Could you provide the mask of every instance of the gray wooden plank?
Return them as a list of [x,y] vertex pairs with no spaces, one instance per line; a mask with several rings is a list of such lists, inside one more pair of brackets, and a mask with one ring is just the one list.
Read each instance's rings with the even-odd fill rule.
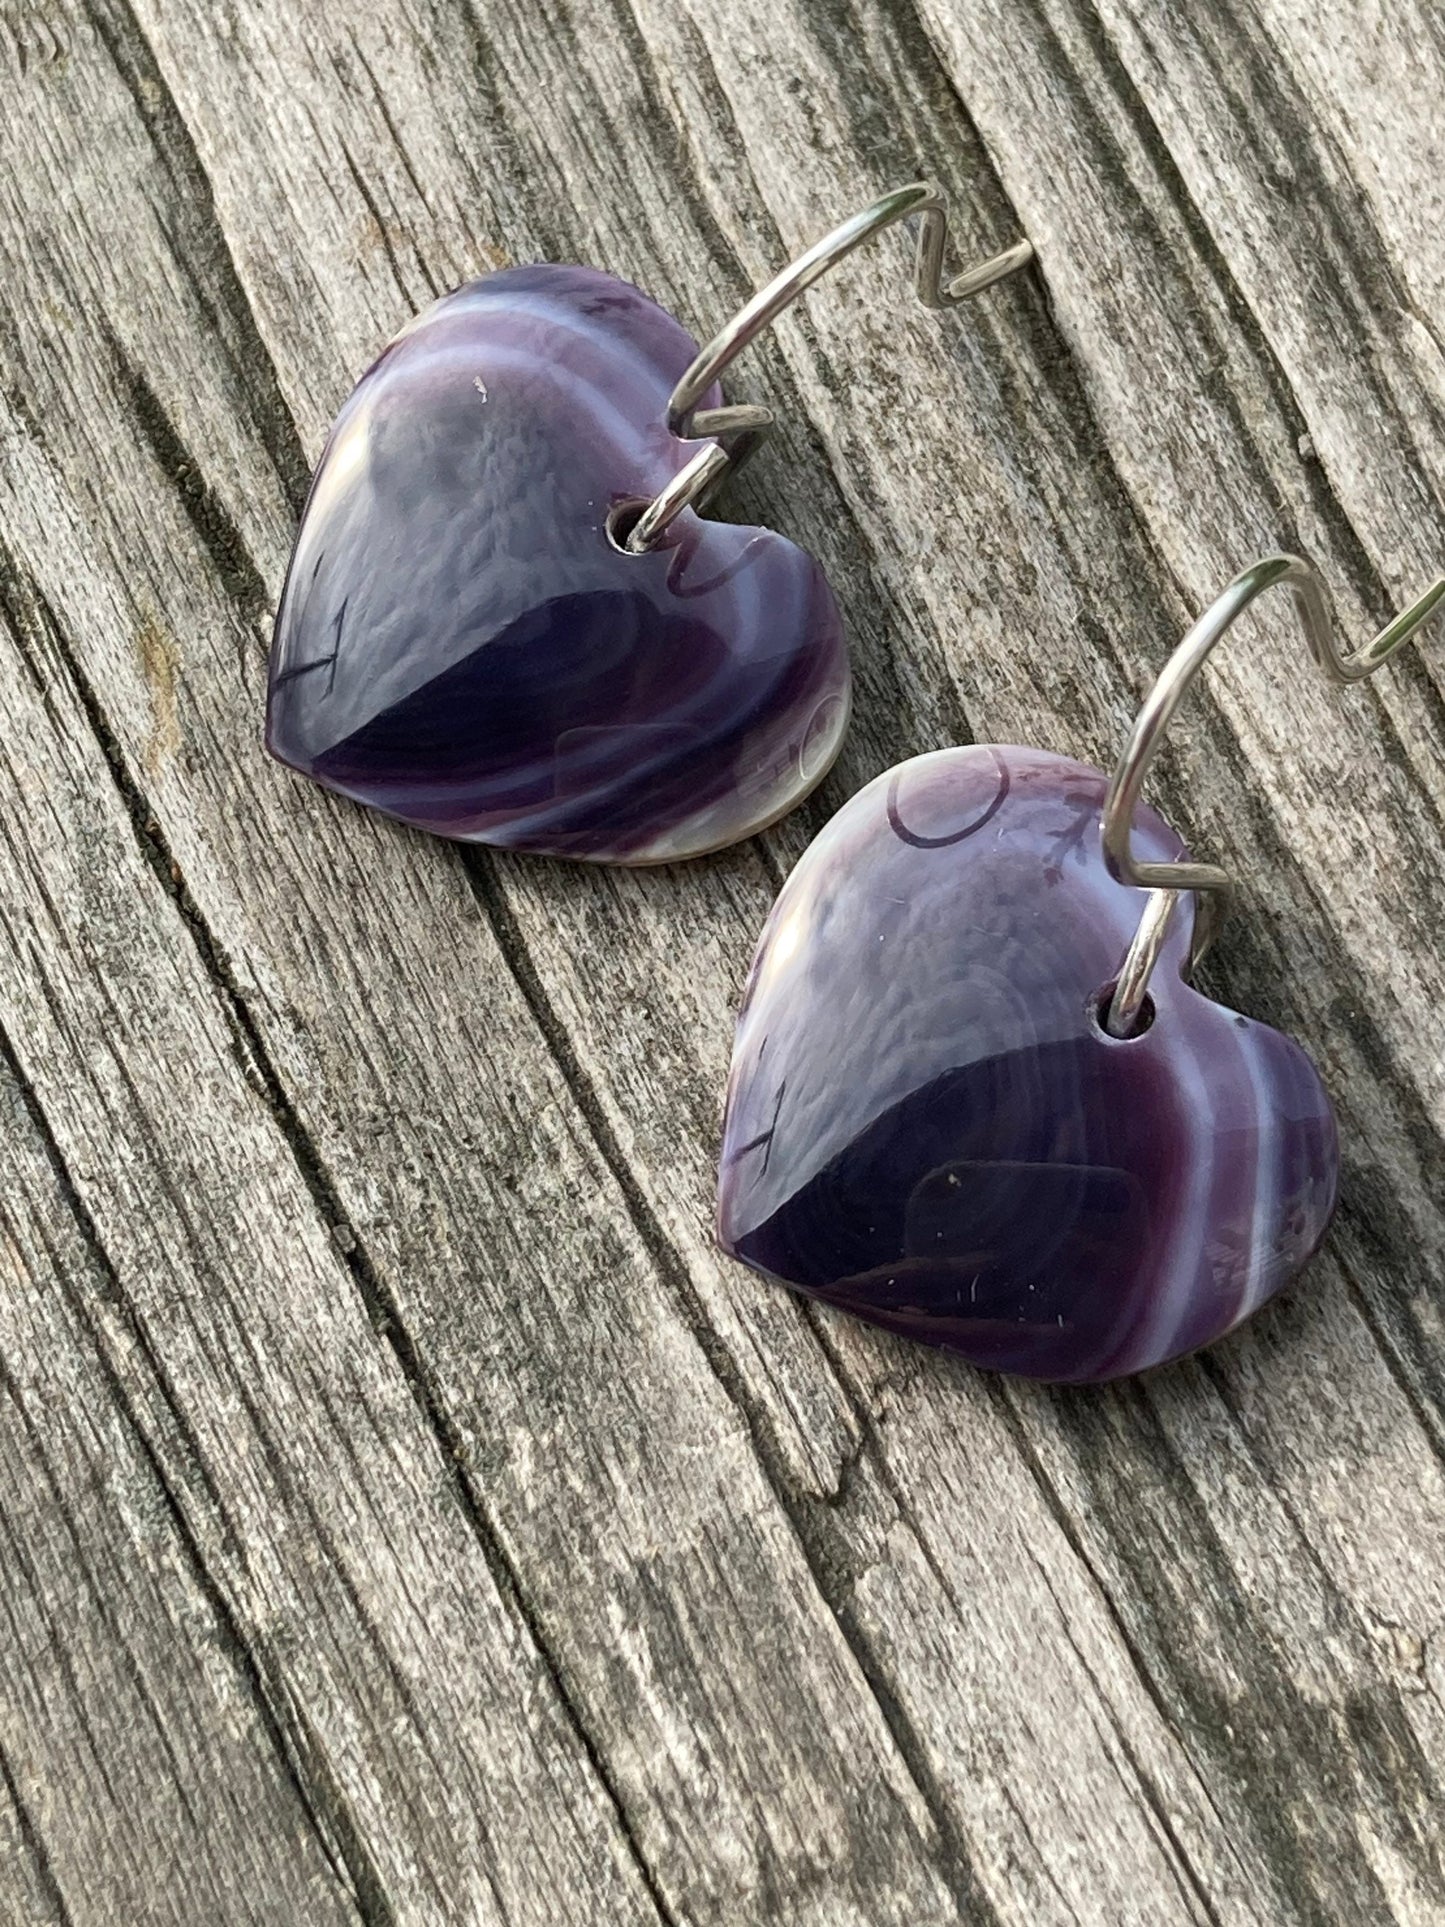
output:
[[[587,999],[589,1007],[606,1010],[608,1006],[608,1000],[604,998]],[[558,947],[574,954],[586,954],[578,951],[576,946],[568,944]],[[543,83],[554,77],[545,67],[541,70]],[[509,73],[508,78],[510,85],[515,88],[515,73]],[[519,61],[524,58],[524,50],[519,52],[517,57]],[[761,90],[762,98],[767,99],[766,89]],[[590,1046],[594,1041],[590,1036],[587,1041]],[[603,954],[610,954],[604,950]]]
[[[609,1073],[607,1088],[613,1088],[613,1079],[642,1085],[637,1106],[613,1107],[609,1116],[605,1094],[590,1106],[594,1115],[601,1106],[604,1129],[615,1127],[620,1162],[628,1166],[635,1163],[657,1173],[660,1162],[656,1156],[636,1158],[637,1141],[630,1134],[640,1116],[655,1125],[657,1138],[674,1129],[674,1105],[660,1100],[663,1089],[677,1090],[677,1086],[670,1076],[673,1066],[667,1054],[660,1059],[655,1036],[641,1033],[656,1024],[659,1005],[665,1014],[675,999],[682,1004],[684,1019],[678,1030],[688,1029],[686,1018],[695,1014],[695,972],[689,962],[685,985],[675,963],[664,961],[653,974],[658,960],[650,955],[641,976],[645,986],[669,985],[671,995],[660,997],[655,992],[625,1002],[624,1011],[641,1004],[644,1013],[638,1030],[629,1031],[624,1041],[609,1046],[598,1033],[617,1031],[617,984],[608,967],[617,953],[616,932],[593,920],[585,926],[575,923],[558,938],[548,942],[546,933],[559,916],[559,902],[564,905],[571,901],[571,890],[558,884],[554,873],[541,866],[533,866],[536,874],[536,900],[527,904],[524,942],[540,933],[548,969],[533,974],[530,991],[546,1024],[546,991],[561,979],[565,985],[580,967],[571,960],[597,958],[609,960],[583,984],[583,993],[562,1024],[549,1023],[553,1035],[559,1037],[563,1051],[572,1061],[574,1082],[582,1083],[586,1095],[585,1067],[605,1062]],[[526,40],[519,28],[515,41],[503,40],[497,31],[501,16],[494,13],[492,51],[499,62],[511,62],[505,66],[509,98],[516,98],[519,73],[536,66],[537,105],[548,88],[556,84],[558,73],[547,61],[545,47],[539,56],[534,42]],[[1134,1786],[1126,1787],[1124,1800],[1120,1801],[1118,1769],[1111,1763],[1092,1780],[1084,1771],[1077,1776],[1085,1791],[1082,1803],[1093,1810],[1098,1801],[1097,1784],[1108,1786],[1116,1804],[1135,1816],[1132,1810],[1140,1805]],[[675,959],[677,929],[687,925],[688,913],[682,900],[690,894],[690,880],[680,882],[676,895],[670,895],[666,915],[657,923],[658,947]],[[691,1183],[680,1186],[667,1180],[674,1174],[659,1177],[652,1189],[657,1197],[705,1195],[705,1179],[700,1170],[687,1172]],[[275,245],[286,210],[275,203],[267,208],[264,221],[251,231],[248,218],[242,214],[237,200],[238,217],[253,235],[266,234],[271,245]],[[946,1725],[936,1693],[929,1694],[921,1677],[915,1676],[908,1711],[915,1706],[934,1715],[937,1726]],[[525,866],[508,866],[495,887],[488,886],[485,899],[495,909],[501,892],[509,899],[508,908],[515,911],[516,895],[512,880]],[[1046,1776],[1039,1774],[1039,1754],[1021,1750],[1019,1780],[1024,1786],[1047,1784]],[[1228,1846],[1216,1833],[1213,1843],[1214,1857],[1225,1870],[1215,1876],[1214,1885],[1227,1892],[1232,1871]],[[690,1268],[715,1271],[698,1236],[694,1213],[694,1226],[688,1253]],[[608,85],[597,83],[591,98],[600,101],[617,99],[618,91],[611,83],[619,77],[608,74]],[[626,895],[630,887],[627,882],[608,879],[594,886],[599,896],[615,892]],[[1131,1870],[1128,1857],[1101,1856],[1096,1866],[1111,1873],[1118,1866]],[[956,1687],[957,1696],[948,1711],[955,1717],[970,1702]],[[613,216],[619,227],[626,225],[634,235],[640,226],[634,217]],[[450,116],[443,112],[427,116],[430,126],[447,125]],[[767,1419],[772,1422],[778,1401],[759,1403]],[[777,1346],[755,1346],[758,1356],[776,1358]],[[206,111],[199,87],[192,96],[198,113]],[[1116,1895],[1100,1893],[1099,1905],[1118,1904]],[[1101,1745],[1096,1752],[1101,1769],[1108,1760],[1107,1750]],[[663,182],[657,186],[658,206],[667,205]],[[1144,1693],[1137,1679],[1132,1683],[1136,1699],[1143,1701]],[[989,1723],[991,1733],[1006,1726],[1002,1717]],[[567,1038],[579,1038],[579,1048],[567,1052]],[[1119,1875],[1121,1887],[1128,1888],[1130,1882],[1129,1870]],[[1022,1844],[1027,1829],[1016,1824],[1016,1839]],[[638,889],[642,896],[655,887],[650,879]],[[715,1092],[719,1075],[716,1069],[707,1090]],[[1007,1877],[997,1883],[1006,1896],[1010,1890]],[[694,47],[685,50],[695,70]],[[657,1148],[650,1135],[647,1150],[654,1154]],[[715,1024],[712,1035],[720,1036],[724,1027]],[[242,240],[237,250],[244,255],[248,244]],[[370,152],[373,143],[362,141],[363,151]],[[674,204],[668,218],[675,223],[677,218]],[[286,88],[277,85],[273,91],[280,97]],[[940,1748],[940,1757],[948,1758],[946,1748]],[[874,1631],[874,1657],[879,1634]],[[397,288],[398,295],[405,297],[405,287]],[[1030,1896],[1030,1904],[1037,1905],[1037,1896]],[[937,1683],[930,1679],[925,1685],[932,1688]],[[1154,1879],[1163,1877],[1155,1867]],[[1059,1802],[1054,1800],[1056,1821]],[[515,924],[505,926],[515,934]],[[1012,1678],[1006,1666],[1003,1676]],[[1247,1803],[1240,1801],[1242,1815]],[[555,251],[569,251],[563,245]],[[889,1684],[896,1691],[896,1679]],[[784,1405],[785,1423],[789,1414]],[[668,1028],[664,1014],[663,1029]]]
[[[1442,1738],[1429,1663],[1439,1621],[1439,674],[1427,663],[1341,707],[1243,647],[1211,680],[1160,794],[1181,823],[1263,879],[1221,955],[1218,978],[1240,1002],[1303,1036],[1326,1064],[1351,1148],[1347,1211],[1313,1283],[1213,1358],[1138,1389],[1083,1398],[998,1391],[940,1362],[818,1317],[719,1264],[707,1242],[708,1177],[729,1009],[778,867],[831,800],[912,750],[976,731],[1109,757],[1147,672],[1190,610],[1253,553],[1284,537],[1315,553],[1357,628],[1437,563],[1439,505],[1413,478],[1433,393],[1427,334],[1439,225],[1415,213],[1415,160],[1351,105],[1439,71],[1428,23],[1334,13],[1296,56],[1286,6],[1219,10],[1217,34],[1139,8],[434,5],[222,12],[144,1],[157,66],[119,9],[97,6],[98,46],[39,114],[27,178],[92,182],[45,230],[49,341],[30,259],[13,300],[21,403],[46,425],[44,461],[23,445],[11,513],[91,690],[90,721],[161,825],[169,857],[262,1052],[293,1140],[356,1239],[375,1308],[399,1318],[414,1376],[466,1457],[603,1770],[680,1918],[792,1918],[943,1906],[1004,1919],[1426,1919],[1442,1904],[1432,1813]],[[850,265],[736,389],[777,397],[790,429],[738,502],[809,541],[842,588],[860,646],[860,723],[827,796],[754,850],[668,877],[589,877],[544,865],[455,859],[237,761],[259,698],[256,641],[284,557],[288,496],[349,376],[410,308],[458,277],[513,254],[591,259],[634,276],[703,327],[822,223],[923,164],[995,245],[1021,216],[1043,253],[1049,307],[1015,286],[947,325],[901,312],[902,245]],[[1300,193],[1325,223],[1270,257],[1283,134]],[[1408,326],[1352,288],[1373,248],[1410,292]],[[73,117],[104,127],[108,193],[99,205]],[[551,1226],[585,1224],[569,1292],[549,1262]],[[109,231],[146,265],[126,286],[96,257]],[[859,1749],[877,1778],[844,1799],[833,1761]],[[1301,303],[1318,239],[1342,288]],[[106,458],[126,478],[119,504],[94,484]],[[599,1393],[600,1359],[637,1397]]]
[[[168,870],[116,782],[43,602],[13,573],[0,655],[0,687],[10,727],[0,780],[3,796],[0,1028],[51,1139],[51,1152],[105,1262],[88,1283],[88,1316],[105,1349],[106,1371],[165,1483],[193,1554],[227,1619],[295,1776],[365,1919],[650,1920],[657,1916],[615,1811],[507,1579],[505,1563],[473,1512],[396,1352],[378,1332],[268,1100],[244,1030],[218,998]],[[159,1878],[176,1802],[202,1805],[203,1765],[151,1708],[172,1749],[173,1787],[157,1786],[129,1865],[104,1834],[107,1807],[69,1788],[68,1847],[90,1919],[114,1919],[128,1884]],[[99,1760],[125,1747],[131,1713],[106,1676],[124,1665],[124,1640],[102,1624],[72,1700],[101,1732]],[[247,1860],[278,1850],[258,1815],[246,1851],[212,1842],[213,1918],[247,1918]],[[23,1682],[39,1695],[46,1615],[62,1610],[57,1578],[16,1575],[17,1596],[40,1616]],[[74,1399],[50,1415],[54,1454],[84,1452],[86,1418]],[[15,1373],[43,1369],[45,1353],[18,1331]],[[159,1611],[132,1587],[127,1602],[142,1629]],[[11,1448],[47,1476],[22,1428]],[[41,1733],[44,1723],[22,1697],[13,1718]],[[65,1775],[58,1764],[41,1788],[55,1802]]]
[[64,1192],[20,1087],[7,1068],[0,1076],[0,1266],[0,1401],[0,1775],[15,1806],[23,1839],[0,1859],[0,1912],[6,1920],[193,1922],[198,1918],[266,1923],[288,1918],[332,1924],[358,1919],[344,1870],[333,1864],[318,1817],[309,1810],[243,1648],[198,1568],[173,1496],[91,1336],[85,1307],[114,1291]]

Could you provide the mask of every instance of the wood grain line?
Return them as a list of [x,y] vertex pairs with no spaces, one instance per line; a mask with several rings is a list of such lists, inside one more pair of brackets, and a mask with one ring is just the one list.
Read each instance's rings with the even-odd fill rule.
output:
[[[22,1843],[33,1867],[40,1898],[49,1908],[56,1927],[76,1927],[75,1918],[68,1909],[43,1839],[27,1804],[22,1797],[4,1749],[0,1746],[0,1780],[15,1815]],[[36,1916],[28,1913],[27,1921],[36,1921]]]

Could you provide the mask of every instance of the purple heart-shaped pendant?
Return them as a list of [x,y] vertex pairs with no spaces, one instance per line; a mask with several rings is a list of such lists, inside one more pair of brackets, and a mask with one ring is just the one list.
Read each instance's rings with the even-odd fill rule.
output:
[[829,769],[847,724],[850,673],[836,605],[817,562],[779,534],[678,515],[651,551],[627,554],[615,540],[617,510],[654,499],[698,451],[667,428],[669,397],[698,351],[682,327],[634,287],[586,267],[537,266],[492,273],[438,302],[400,334],[351,393],[332,430],[311,488],[278,616],[270,668],[266,742],[277,758],[331,788],[426,830],[525,851],[634,864],[689,857],[748,836],[790,809]]
[[586,267],[535,266],[495,272],[438,302],[396,338],[352,393],[333,427],[313,482],[278,614],[268,685],[267,744],[279,759],[331,788],[429,831],[519,850],[635,865],[691,857],[747,837],[794,807],[830,768],[848,722],[850,673],[836,605],[816,560],[774,532],[701,521],[697,511],[770,430],[772,411],[755,403],[722,407],[718,378],[738,353],[835,263],[900,220],[920,219],[915,286],[926,307],[944,309],[986,289],[1033,259],[1025,239],[945,280],[946,216],[940,190],[922,181],[888,194],[823,237],[748,301],[701,351],[679,324],[634,287]]
[[[1334,1209],[1339,1155],[1331,1104],[1309,1057],[1286,1036],[1209,1001],[1182,980],[1195,904],[1184,896],[1157,963],[1147,1024],[1125,1039],[1107,1035],[1099,1015],[1140,921],[1141,893],[1110,878],[1099,834],[1109,782],[1102,773],[1040,750],[976,747],[924,755],[875,780],[832,820],[792,871],[763,932],[738,1025],[720,1168],[719,1236],[725,1249],[761,1272],[891,1329],[957,1349],[976,1364],[1047,1380],[1102,1381],[1170,1359],[1216,1339],[1281,1288],[1318,1247]],[[1143,861],[1173,863],[1184,846],[1155,814],[1138,810],[1132,840]]]

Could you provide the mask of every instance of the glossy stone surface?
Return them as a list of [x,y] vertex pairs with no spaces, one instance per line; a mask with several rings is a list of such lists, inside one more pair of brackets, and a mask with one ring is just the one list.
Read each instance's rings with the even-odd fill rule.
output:
[[[1270,1297],[1308,1260],[1326,1230],[1337,1193],[1337,1140],[1331,1105],[1312,1063],[1291,1039],[1205,999],[1181,980],[1194,902],[1181,903],[1151,987],[1154,1021],[1139,1036],[1113,1041],[1094,1021],[1096,995],[1113,981],[1137,923],[1143,895],[1109,879],[1099,849],[1104,775],[1063,758],[1020,748],[975,747],[922,756],[875,780],[834,817],[790,875],[763,933],[738,1025],[720,1168],[719,1235],[724,1248],[758,1270],[890,1329],[956,1349],[977,1365],[1057,1381],[1101,1380],[1133,1372],[1210,1343]],[[1143,860],[1173,860],[1183,846],[1158,817],[1142,811],[1134,835]]]
[[277,622],[269,684],[267,744],[279,759],[333,789],[432,832],[523,850],[629,864],[688,857],[747,836],[791,808],[828,770],[847,724],[849,672],[836,604],[815,560],[779,535],[683,515],[652,554],[620,554],[606,531],[613,506],[651,498],[697,449],[665,430],[668,395],[697,348],[683,328],[633,287],[587,268],[544,266],[499,271],[441,300],[393,341],[346,402],[329,436],[308,500]]

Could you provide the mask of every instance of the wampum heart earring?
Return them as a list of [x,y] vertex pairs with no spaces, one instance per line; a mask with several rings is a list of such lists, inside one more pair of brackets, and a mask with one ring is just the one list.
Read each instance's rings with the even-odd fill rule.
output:
[[893,1330],[954,1348],[978,1365],[1060,1382],[1113,1379],[1188,1352],[1224,1334],[1285,1284],[1318,1248],[1335,1206],[1339,1154],[1332,1106],[1312,1062],[1290,1038],[1206,999],[1187,980],[1215,931],[1231,880],[1221,869],[1189,859],[1179,838],[1138,797],[1170,717],[1209,654],[1252,600],[1276,583],[1291,589],[1314,660],[1334,681],[1353,682],[1374,672],[1445,601],[1445,577],[1355,656],[1340,654],[1317,576],[1303,560],[1280,554],[1245,570],[1187,633],[1148,697],[1114,776],[1035,748],[980,746],[927,753],[876,778],[833,817],[790,874],[763,932],[739,1018],[724,1129],[717,1224],[723,1249],[765,1274]]
[[735,356],[820,276],[868,238],[912,215],[922,216],[916,280],[922,302],[941,309],[985,288],[1033,258],[1025,240],[944,284],[946,217],[940,190],[921,182],[888,195],[825,237],[752,299],[702,351],[675,320],[633,286],[590,268],[542,265],[493,272],[435,303],[392,342],[342,406],[316,471],[278,613],[268,684],[266,744],[281,761],[332,789],[430,832],[524,851],[635,865],[695,856],[751,835],[794,807],[828,772],[848,723],[850,674],[838,610],[817,561],[775,532],[702,520],[698,512],[757,447],[774,420],[765,406],[723,406],[717,379]]

